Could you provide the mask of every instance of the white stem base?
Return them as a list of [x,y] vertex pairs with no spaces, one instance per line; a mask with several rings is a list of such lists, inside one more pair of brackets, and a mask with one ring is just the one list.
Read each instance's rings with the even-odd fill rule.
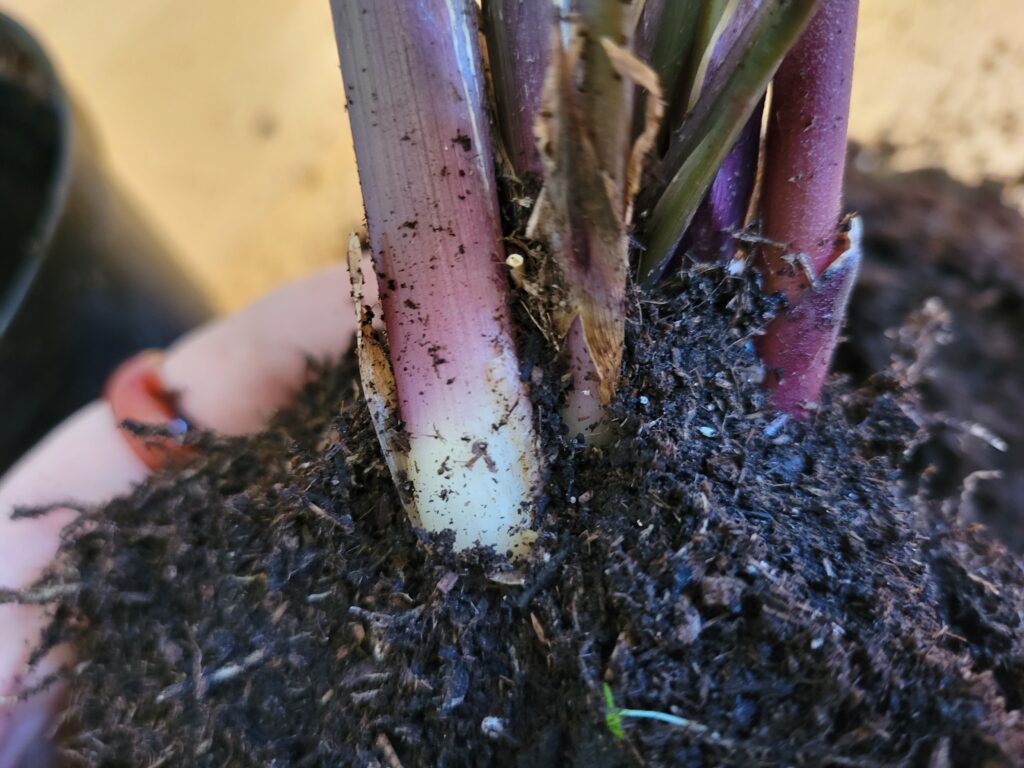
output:
[[454,411],[444,404],[433,410],[432,434],[409,434],[408,474],[413,487],[420,524],[428,531],[455,530],[455,548],[462,549],[478,544],[493,545],[498,552],[524,555],[535,536],[530,529],[539,475],[539,463],[528,403],[507,402],[498,392],[517,388],[495,385],[499,378],[509,375],[508,361],[498,359],[480,380],[482,385],[467,402],[460,403]]

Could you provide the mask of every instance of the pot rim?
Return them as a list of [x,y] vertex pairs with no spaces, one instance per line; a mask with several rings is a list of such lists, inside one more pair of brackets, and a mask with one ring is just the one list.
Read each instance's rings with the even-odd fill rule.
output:
[[[11,55],[19,65],[27,65],[27,72],[19,77],[48,98],[58,120],[58,139],[56,163],[51,178],[46,181],[49,187],[28,246],[20,257],[21,264],[15,267],[12,277],[7,285],[0,285],[0,341],[2,341],[23,304],[41,268],[49,246],[65,209],[70,188],[74,131],[71,106],[58,74],[42,46],[23,25],[7,14],[0,12],[0,65],[6,55]],[[34,78],[39,80],[39,87],[31,82]],[[0,77],[5,76],[0,68]]]

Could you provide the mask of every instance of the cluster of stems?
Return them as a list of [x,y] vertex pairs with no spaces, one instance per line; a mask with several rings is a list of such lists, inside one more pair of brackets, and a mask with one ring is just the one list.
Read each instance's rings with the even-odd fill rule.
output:
[[[544,479],[529,393],[519,374],[499,202],[504,183],[533,206],[528,234],[538,242],[527,257],[547,259],[541,273],[556,276],[560,305],[548,308],[562,342],[566,389],[562,417],[569,434],[599,445],[611,433],[603,414],[617,387],[624,340],[625,300],[630,273],[647,289],[688,260],[721,262],[754,255],[767,291],[784,294],[786,302],[759,342],[777,408],[799,418],[813,412],[836,342],[859,259],[856,226],[841,224],[841,194],[857,0],[486,0],[479,9],[473,0],[331,0],[383,319],[383,331],[374,330],[369,309],[360,307],[362,374],[385,453],[410,514],[426,530],[454,529],[460,548],[478,543],[520,553],[529,545],[534,501]],[[738,248],[737,233],[758,226],[760,249]]]

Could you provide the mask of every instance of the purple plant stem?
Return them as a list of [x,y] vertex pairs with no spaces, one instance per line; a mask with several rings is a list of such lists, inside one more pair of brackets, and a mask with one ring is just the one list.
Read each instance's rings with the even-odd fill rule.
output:
[[697,210],[677,252],[700,262],[728,263],[735,254],[736,247],[733,232],[743,227],[755,184],[763,105],[763,101],[757,107],[721,166],[708,192]]
[[840,214],[858,4],[858,0],[824,0],[802,35],[781,65],[774,80],[760,198],[763,235],[778,246],[768,245],[761,250],[761,265],[766,291],[784,293],[789,305],[768,327],[758,346],[769,372],[765,385],[774,390],[775,407],[798,418],[808,416],[819,399],[845,315],[846,305],[860,262],[858,232],[852,232],[852,244],[847,250],[842,237],[837,246],[836,231]]
[[[735,241],[728,231],[742,228],[755,184],[764,102],[762,98],[724,161],[681,243],[678,253],[688,255],[696,261],[726,263],[735,255]],[[717,74],[730,50],[736,45],[743,31],[761,4],[761,0],[740,0],[715,44],[709,63],[705,80],[709,80]]]
[[[638,210],[648,211],[644,232],[646,248],[639,261],[640,284],[648,288],[655,284],[676,251],[688,226],[721,165],[761,100],[780,63],[803,32],[819,5],[820,0],[763,0],[741,32],[737,43],[725,57],[721,67],[705,84],[661,164],[661,171],[647,187],[646,200],[638,200]],[[657,180],[670,177],[666,187]]]
[[835,245],[837,256],[819,277],[817,287],[802,292],[767,326],[765,335],[760,339],[759,349],[767,368],[765,385],[773,391],[773,403],[778,410],[798,418],[804,418],[813,414],[816,409],[821,390],[828,372],[845,316],[848,302],[861,265],[861,229],[859,220],[853,219],[849,236],[839,236]]
[[810,284],[803,269],[785,256],[805,253],[814,274],[819,276],[833,259],[833,241],[840,216],[858,5],[858,0],[823,0],[804,33],[780,66],[775,76],[765,147],[765,159],[761,195],[762,232],[767,239],[783,244],[781,248],[768,248],[763,251],[765,286],[768,291],[782,291],[791,299]]
[[739,0],[737,5],[717,41],[709,65],[708,78],[712,77],[717,71],[734,45],[740,40],[743,30],[752,19],[764,0]]
[[428,530],[456,528],[456,545],[495,544],[501,550],[522,548],[516,528],[528,522],[538,466],[532,427],[532,407],[519,380],[510,316],[491,146],[486,117],[475,4],[459,0],[331,0],[347,103],[401,415],[409,441],[409,467],[420,520]]
[[647,0],[640,17],[635,34],[635,51],[638,57],[647,62],[651,62],[658,33],[658,29],[664,15],[666,5],[669,0]]
[[497,121],[507,153],[515,171],[522,179],[530,174],[539,179],[543,171],[534,135],[534,118],[540,103],[545,75],[550,58],[550,48],[555,10],[551,0],[487,0],[482,4],[485,30],[496,99]]

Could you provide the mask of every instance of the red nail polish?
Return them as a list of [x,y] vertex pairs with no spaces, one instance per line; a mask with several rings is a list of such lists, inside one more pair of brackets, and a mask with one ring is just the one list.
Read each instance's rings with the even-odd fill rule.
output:
[[164,426],[183,435],[189,426],[178,410],[176,394],[167,388],[160,374],[160,370],[164,355],[160,350],[146,350],[123,362],[108,378],[103,394],[110,406],[121,433],[135,454],[146,466],[155,471],[164,468],[172,458],[186,456],[191,450],[173,436],[146,436],[135,434],[120,426],[127,420],[148,425]]

